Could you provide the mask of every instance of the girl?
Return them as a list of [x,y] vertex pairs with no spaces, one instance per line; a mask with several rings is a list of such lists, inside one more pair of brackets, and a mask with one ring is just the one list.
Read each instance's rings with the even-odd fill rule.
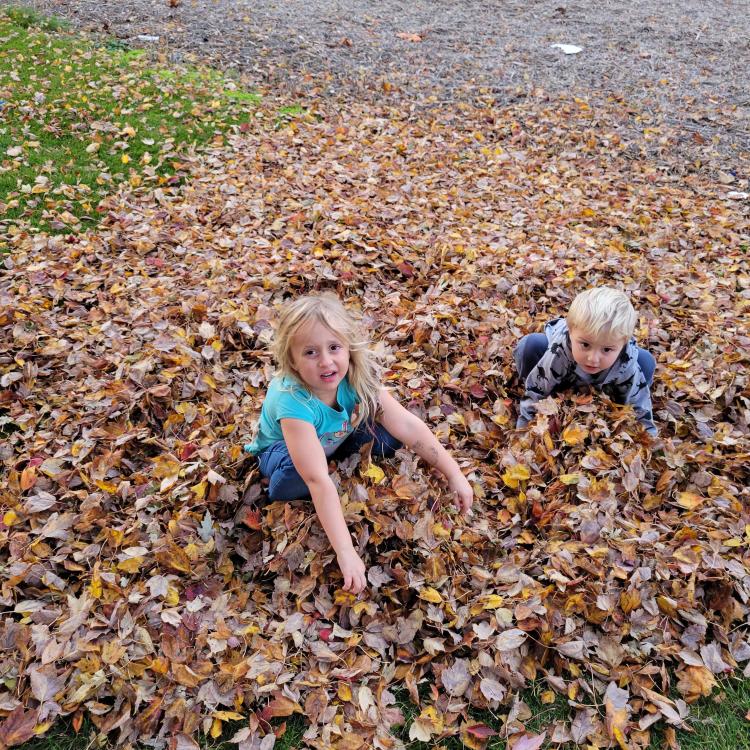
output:
[[421,420],[401,406],[381,385],[374,357],[354,318],[331,293],[301,297],[287,305],[281,314],[274,342],[274,353],[279,372],[270,384],[262,407],[257,437],[246,449],[258,457],[261,473],[269,479],[270,500],[292,500],[310,495],[321,524],[335,552],[344,580],[344,590],[357,594],[366,587],[365,566],[355,549],[345,521],[337,490],[328,473],[328,458],[344,458],[372,440],[372,455],[390,458],[403,443],[443,474],[455,496],[456,505],[466,513],[472,506],[474,492],[455,461]]

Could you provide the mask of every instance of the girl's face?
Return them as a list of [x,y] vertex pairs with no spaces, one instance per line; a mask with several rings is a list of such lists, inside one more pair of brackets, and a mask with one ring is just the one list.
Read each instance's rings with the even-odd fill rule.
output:
[[573,358],[584,371],[592,375],[607,370],[614,364],[627,341],[620,338],[609,336],[595,337],[578,329],[571,328],[569,332],[571,341]]
[[347,344],[321,322],[315,321],[302,326],[291,339],[290,352],[292,364],[297,375],[316,397],[331,407],[335,405],[338,386],[347,374],[350,360],[349,348]]

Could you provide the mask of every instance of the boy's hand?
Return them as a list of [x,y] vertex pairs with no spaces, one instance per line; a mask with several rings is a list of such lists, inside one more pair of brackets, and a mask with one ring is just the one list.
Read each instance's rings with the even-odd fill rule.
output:
[[474,496],[472,487],[466,478],[462,473],[458,472],[450,477],[448,484],[455,496],[455,503],[462,513],[467,513],[472,507]]
[[355,549],[352,547],[337,554],[337,560],[342,574],[344,578],[343,590],[356,594],[360,593],[366,586],[367,582],[365,574],[365,566]]

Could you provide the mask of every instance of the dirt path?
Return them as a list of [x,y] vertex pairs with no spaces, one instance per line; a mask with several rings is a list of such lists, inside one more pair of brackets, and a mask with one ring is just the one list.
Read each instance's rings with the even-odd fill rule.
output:
[[[455,100],[490,95],[503,102],[541,90],[553,95],[620,96],[655,118],[643,127],[657,123],[683,131],[686,140],[710,147],[746,174],[750,149],[750,8],[746,0],[648,0],[585,2],[566,0],[508,0],[501,2],[426,0],[215,0],[182,0],[173,8],[164,0],[31,0],[37,9],[69,18],[78,28],[113,34],[137,46],[153,46],[176,60],[197,57],[246,74],[254,85],[287,88],[298,94],[355,95],[359,98],[388,96],[440,106]],[[567,54],[551,46],[557,42],[583,47],[579,54]],[[159,41],[138,39],[144,35]]]

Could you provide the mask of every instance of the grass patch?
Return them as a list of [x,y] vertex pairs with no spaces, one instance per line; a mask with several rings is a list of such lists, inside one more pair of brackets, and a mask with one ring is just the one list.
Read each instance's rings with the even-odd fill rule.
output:
[[254,115],[260,96],[237,89],[237,83],[212,69],[157,66],[143,50],[130,49],[117,42],[99,45],[25,9],[9,9],[0,16],[0,209],[6,231],[18,224],[54,231],[76,232],[99,223],[99,202],[121,184],[128,183],[134,188],[178,183],[186,174],[181,160],[189,149],[207,144],[221,144],[227,132],[240,128]]
[[66,20],[55,17],[46,17],[31,8],[20,6],[10,6],[2,10],[3,15],[13,23],[18,26],[25,29],[32,27],[37,27],[44,30],[51,31],[60,31],[69,28],[69,24]]
[[306,109],[299,105],[287,105],[279,108],[275,121],[275,126],[277,129],[283,127],[294,120],[306,116],[308,113]]
[[[708,747],[714,750],[750,750],[750,721],[747,717],[750,712],[750,680],[741,680],[730,679],[723,681],[713,697],[701,701],[691,707],[690,724],[693,732],[677,731],[677,737],[682,750],[703,750]],[[663,746],[652,743],[654,749]]]
[[[714,697],[699,702],[692,707],[690,723],[692,731],[677,730],[676,734],[682,750],[750,750],[750,721],[745,717],[750,709],[750,680],[725,680]],[[21,746],[21,750],[85,750],[104,747],[108,744],[104,738],[89,721],[85,720],[79,732],[75,734],[70,719],[65,719],[47,735],[29,741]],[[540,733],[559,720],[570,722],[574,714],[564,697],[557,695],[552,703],[544,695],[546,687],[538,682],[521,695],[531,712],[532,718],[524,722],[529,733]],[[469,746],[458,736],[424,742],[409,739],[409,729],[419,713],[405,689],[396,691],[397,702],[405,717],[405,722],[396,732],[409,750],[464,750]],[[304,747],[302,738],[307,726],[304,716],[295,715],[283,722],[285,730],[276,742],[275,750],[299,750]],[[226,723],[221,737],[214,739],[201,734],[197,741],[204,750],[236,750],[237,745],[227,741],[245,724],[239,721]],[[474,723],[497,729],[502,725],[501,719],[490,711],[472,712]],[[649,750],[660,750],[666,746],[663,727],[652,731]],[[507,743],[502,734],[488,739],[485,750],[506,750]],[[562,748],[547,740],[542,747],[549,750]],[[502,706],[499,713],[506,714],[509,707]],[[574,750],[574,745],[565,750]]]

